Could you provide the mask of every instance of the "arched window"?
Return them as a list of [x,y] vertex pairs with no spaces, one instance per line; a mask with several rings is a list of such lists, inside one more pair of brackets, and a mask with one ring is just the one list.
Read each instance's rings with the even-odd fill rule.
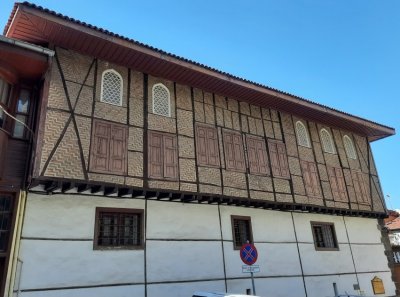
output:
[[298,143],[299,145],[307,147],[311,147],[311,145],[307,130],[305,126],[301,121],[297,121],[296,124],[296,132]]
[[335,149],[334,145],[333,140],[330,133],[325,129],[321,129],[320,134],[323,150],[328,153],[336,154],[335,153]]
[[170,117],[170,93],[167,87],[166,87],[162,84],[155,84],[153,87],[152,91],[153,105],[153,113],[164,116]]
[[356,151],[355,150],[354,145],[350,137],[346,135],[343,138],[344,146],[346,153],[348,157],[348,158],[353,159],[357,159]]
[[121,75],[113,69],[109,69],[104,71],[102,75],[101,99],[101,101],[113,105],[122,106],[122,99],[123,81]]

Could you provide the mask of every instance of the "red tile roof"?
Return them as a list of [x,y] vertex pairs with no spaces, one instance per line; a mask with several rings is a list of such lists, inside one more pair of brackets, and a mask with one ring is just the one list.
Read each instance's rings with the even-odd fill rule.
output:
[[[371,141],[392,135],[396,132],[393,128],[317,103],[307,99],[254,82],[233,75],[161,50],[109,31],[63,15],[56,12],[28,2],[15,3],[14,8],[4,29],[4,35],[32,42],[41,43],[48,42],[83,52],[87,54],[96,53],[97,57],[128,66],[153,75],[174,79],[179,82],[234,98],[246,98],[249,103],[263,105],[291,113],[332,126],[336,126],[369,137]],[[35,14],[35,28],[29,28],[23,19],[31,13]],[[37,28],[46,28],[46,34],[42,34]],[[76,43],[79,36],[81,41],[79,47]],[[64,37],[66,33],[70,34],[68,38]],[[82,28],[77,29],[76,24]]]
[[389,222],[384,226],[390,230],[396,230],[400,229],[400,218],[397,218]]

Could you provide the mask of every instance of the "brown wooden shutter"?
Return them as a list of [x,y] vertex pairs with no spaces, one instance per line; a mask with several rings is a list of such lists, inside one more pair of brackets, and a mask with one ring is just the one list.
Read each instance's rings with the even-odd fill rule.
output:
[[336,175],[335,168],[331,167],[327,167],[328,174],[331,187],[333,197],[335,200],[339,198],[337,197],[340,197],[339,191],[339,187],[337,181]]
[[164,177],[166,178],[170,178],[174,179],[177,178],[178,168],[177,145],[176,136],[174,135],[165,135],[164,133],[163,137],[164,155]]
[[322,193],[321,192],[316,165],[315,163],[302,160],[300,162],[302,170],[306,191],[309,196],[316,197],[321,197]]
[[219,155],[218,139],[217,134],[217,130],[218,129],[209,127],[206,131],[206,136],[207,140],[206,142],[207,146],[208,164],[208,165],[215,166],[220,166]]
[[126,127],[121,126],[117,125],[111,125],[111,130],[110,151],[109,168],[110,172],[121,173],[126,173],[126,137],[127,131]]
[[311,176],[313,192],[313,195],[316,197],[321,197],[322,193],[321,192],[320,184],[318,174],[317,168],[315,163],[311,162],[308,163],[308,164]]
[[250,136],[245,137],[247,141],[248,159],[249,163],[250,173],[257,174],[268,174],[269,170],[267,159],[266,149],[264,139]]
[[274,176],[279,177],[281,176],[281,172],[279,162],[279,157],[278,152],[277,143],[273,142],[270,142],[268,143],[271,161],[272,172]]
[[367,184],[364,179],[363,174],[363,173],[359,171],[353,170],[352,172],[353,184],[357,199],[359,203],[370,203],[369,191],[367,189]]
[[250,173],[259,173],[259,169],[257,157],[257,150],[255,140],[254,138],[247,137],[247,145],[248,157]]
[[242,135],[238,133],[238,134],[235,133],[233,134],[234,150],[235,166],[236,170],[243,171],[245,171],[246,168],[244,155],[243,140]]
[[256,141],[256,150],[258,159],[258,163],[259,173],[264,174],[268,174],[269,170],[268,161],[264,139],[261,139]]
[[346,186],[342,170],[341,168],[331,167],[328,166],[327,169],[330,183],[333,196],[335,200],[342,201],[347,201],[347,195]]
[[347,194],[346,185],[343,173],[341,168],[335,168],[336,177],[337,181],[339,197],[339,199],[343,201],[347,201]]
[[281,177],[285,177],[289,179],[290,175],[288,164],[286,151],[285,144],[283,143],[277,143],[277,149],[279,160],[280,171]]
[[308,167],[308,162],[301,160],[300,163],[302,171],[304,182],[307,194],[310,196],[313,196],[313,190],[311,174]]
[[162,134],[157,133],[153,132],[149,132],[149,176],[152,177],[158,178],[162,178],[163,174],[163,168],[162,147],[163,139]]
[[243,145],[242,137],[240,133],[230,132],[224,131],[224,145],[225,151],[226,169],[231,170],[241,171],[245,171],[245,163]]
[[235,162],[234,149],[233,138],[232,134],[224,132],[224,141],[225,155],[226,169],[233,170],[235,170]]
[[360,182],[361,181],[362,188],[361,189],[362,192],[363,202],[369,204],[370,202],[370,194],[368,185],[367,180],[362,172],[358,172]]
[[91,166],[91,170],[98,171],[107,172],[109,168],[109,162],[111,130],[111,124],[96,120],[94,123],[94,130],[92,139],[93,143],[92,145]]
[[196,129],[196,140],[197,148],[196,146],[197,152],[197,160],[199,165],[207,165],[208,163],[207,151],[208,143],[207,132],[208,132],[206,128],[201,126],[197,126]]
[[215,127],[208,127],[200,125],[196,125],[196,139],[197,161],[199,165],[213,166],[218,167],[220,166],[219,155],[218,141],[217,130]]

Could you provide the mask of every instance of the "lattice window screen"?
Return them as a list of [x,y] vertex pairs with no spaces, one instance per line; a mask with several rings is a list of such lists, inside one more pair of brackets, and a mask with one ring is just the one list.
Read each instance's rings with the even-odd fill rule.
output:
[[334,145],[333,140],[330,134],[327,130],[323,129],[320,132],[321,140],[323,148],[325,152],[334,154],[335,153],[335,149]]
[[153,87],[153,113],[160,115],[169,117],[170,115],[170,95],[168,89],[164,86],[160,84],[158,84]]
[[311,147],[310,141],[309,139],[307,130],[303,123],[299,121],[297,121],[296,124],[296,132],[298,143],[299,145],[307,147]]
[[357,158],[356,153],[353,142],[352,141],[349,136],[345,135],[343,138],[344,145],[346,153],[348,157],[348,158],[352,159],[356,159]]
[[101,101],[110,104],[120,106],[122,105],[122,79],[120,75],[114,71],[112,70],[107,70],[103,73],[102,84],[102,92]]

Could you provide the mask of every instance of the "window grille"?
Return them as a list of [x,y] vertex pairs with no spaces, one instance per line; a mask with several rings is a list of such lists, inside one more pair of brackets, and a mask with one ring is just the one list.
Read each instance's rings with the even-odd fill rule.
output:
[[321,140],[323,148],[325,152],[334,154],[335,153],[335,149],[334,145],[333,140],[330,133],[325,129],[322,129],[320,132]]
[[102,80],[101,101],[113,105],[122,106],[122,99],[123,81],[121,75],[114,70],[107,70],[103,72]]
[[348,158],[353,159],[357,159],[356,153],[353,142],[352,141],[349,136],[345,135],[343,138],[344,146],[346,153],[348,157]]
[[251,222],[250,217],[232,216],[233,239],[234,243],[234,247],[235,249],[239,249],[241,248],[243,244],[248,243],[246,242],[252,243],[253,241],[251,226]]
[[143,226],[142,222],[143,214],[143,210],[117,209],[110,209],[96,208],[96,226],[95,247],[100,248],[141,248],[143,239]]
[[153,86],[153,113],[164,116],[169,117],[170,117],[170,95],[169,91],[164,85],[160,84],[157,84]]
[[332,223],[317,223],[311,222],[312,228],[312,232],[313,232],[315,248],[318,250],[331,250],[338,249],[338,246],[335,233],[334,226]]
[[302,122],[298,121],[296,123],[296,132],[298,143],[299,145],[307,147],[311,147],[311,146],[307,130],[305,126]]

